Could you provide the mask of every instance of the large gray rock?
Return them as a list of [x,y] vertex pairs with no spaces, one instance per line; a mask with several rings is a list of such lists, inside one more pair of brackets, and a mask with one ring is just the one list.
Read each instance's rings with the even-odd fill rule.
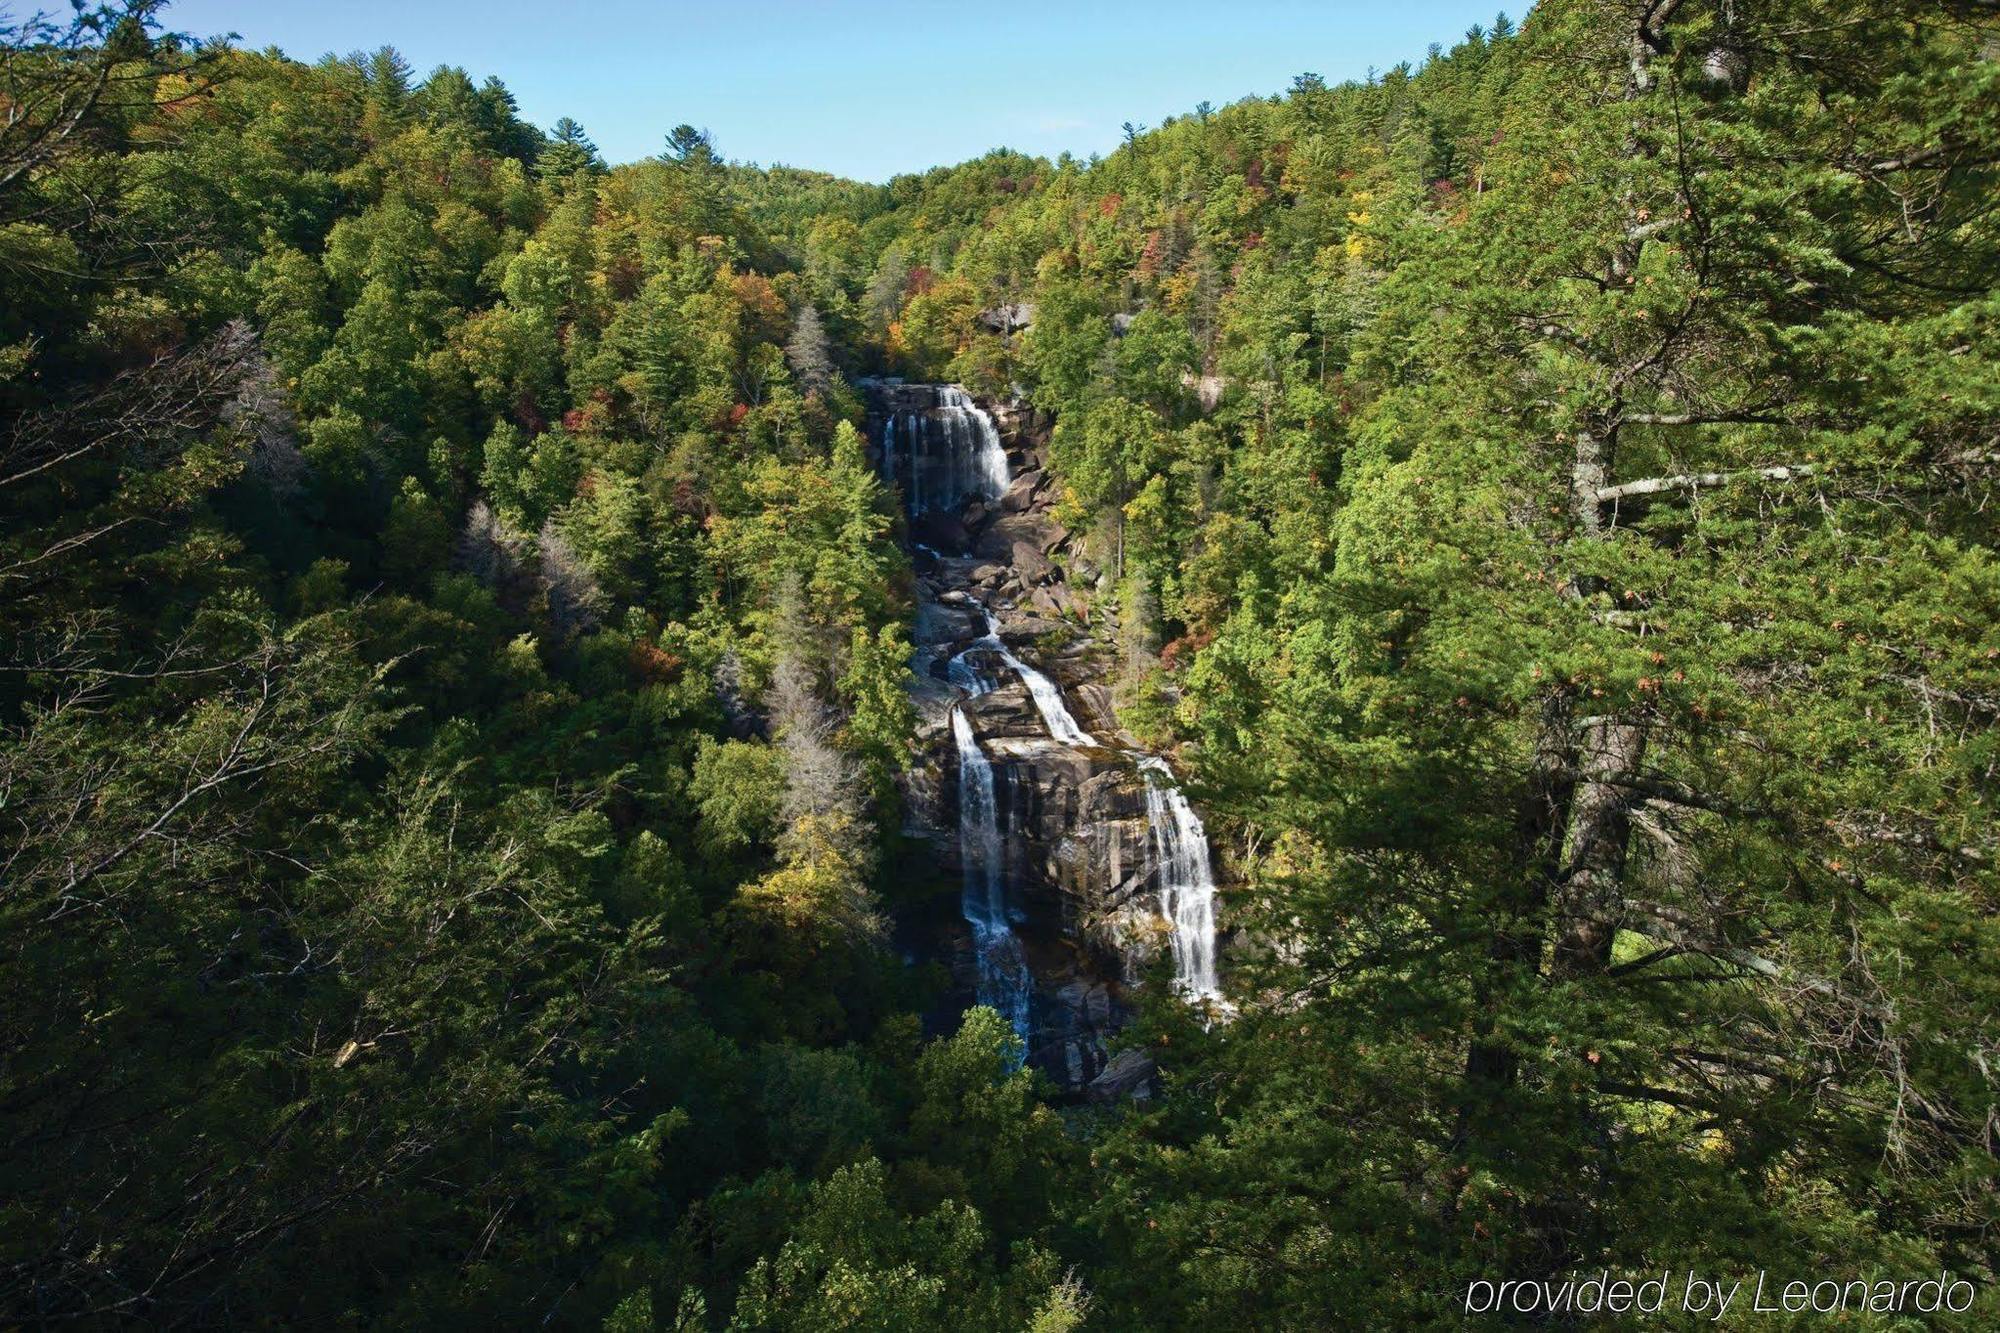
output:
[[1011,547],[1011,562],[1021,581],[1028,586],[1049,582],[1057,574],[1055,567],[1042,552],[1038,546],[1025,540],[1016,540]]
[[1044,486],[1047,474],[1039,468],[1031,468],[1016,475],[999,501],[998,506],[1003,513],[1016,514],[1029,510],[1035,503]]
[[1029,328],[1033,322],[1036,306],[1032,301],[999,305],[982,311],[976,316],[981,326],[993,332],[1006,334]]
[[1142,1099],[1150,1095],[1150,1086],[1157,1068],[1153,1059],[1142,1052],[1128,1049],[1114,1054],[1106,1066],[1085,1088],[1086,1099],[1096,1102],[1110,1102],[1126,1096]]
[[1042,552],[1054,549],[1067,535],[1065,529],[1039,513],[1014,513],[1002,515],[990,522],[979,535],[973,550],[984,559],[1002,562],[1011,561],[1017,545],[1025,543]]
[[975,732],[984,744],[1010,737],[1046,742],[1046,730],[1039,713],[1024,685],[1013,681],[965,703],[964,707],[974,726]]
[[984,631],[975,609],[967,605],[948,605],[932,601],[923,601],[918,604],[912,636],[914,645],[933,645],[954,643],[974,638]]

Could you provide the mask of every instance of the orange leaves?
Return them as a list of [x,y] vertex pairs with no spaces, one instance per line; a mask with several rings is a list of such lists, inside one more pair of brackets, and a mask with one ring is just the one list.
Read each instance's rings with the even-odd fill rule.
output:
[[679,655],[640,640],[632,645],[629,657],[630,666],[634,676],[650,683],[667,683],[678,677],[686,662]]

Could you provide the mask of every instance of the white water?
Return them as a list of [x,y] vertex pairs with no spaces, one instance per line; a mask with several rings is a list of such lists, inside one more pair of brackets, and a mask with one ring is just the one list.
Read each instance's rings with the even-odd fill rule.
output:
[[1146,755],[1137,762],[1147,786],[1148,820],[1153,840],[1162,913],[1172,925],[1171,946],[1176,988],[1192,1000],[1203,1001],[1221,999],[1215,959],[1215,886],[1204,825],[1176,784],[1164,759]]
[[[998,636],[991,617],[982,607],[976,607],[985,624],[985,633],[971,643],[949,669],[955,670],[970,652],[981,650],[994,654],[1024,682],[1049,734],[1059,742],[1072,747],[1098,745],[1095,737],[1083,729],[1068,707],[1060,689],[1049,676],[1019,659]],[[991,688],[989,683],[974,693],[982,693]],[[964,684],[955,673],[953,682]]]
[[[993,770],[961,706],[953,708],[950,719],[960,765],[960,834],[965,873],[962,910],[972,929],[979,960],[978,999],[1002,1013],[1026,1040],[1031,979],[1005,903],[1002,829],[999,824]],[[1146,784],[1148,824],[1161,912],[1172,928],[1170,942],[1175,989],[1192,1001],[1224,1007],[1216,969],[1215,886],[1206,831],[1163,759],[1130,750]],[[881,443],[885,477],[897,477],[899,448],[907,455],[907,499],[913,516],[935,508],[955,508],[971,496],[993,499],[1004,493],[1011,480],[1003,447],[990,417],[957,386],[938,386],[935,408],[891,414],[885,422]],[[1101,743],[1080,725],[1053,679],[1016,656],[998,635],[986,608],[977,606],[985,631],[946,664],[948,677],[971,698],[991,691],[997,684],[975,664],[975,653],[991,653],[1024,683],[1051,738],[1070,747],[1096,747]]]
[[906,478],[907,499],[911,515],[958,507],[969,495],[991,500],[1004,494],[1011,480],[1005,452],[993,419],[956,385],[935,386],[936,404],[926,409],[892,413],[885,419],[880,444],[885,480],[896,480],[900,469]]
[[1020,944],[1011,927],[1004,892],[1004,848],[1000,829],[993,771],[961,706],[951,709],[951,727],[958,754],[961,855],[964,867],[961,911],[972,929],[978,969],[976,999],[1000,1013],[1024,1040],[1028,1040],[1031,981]]

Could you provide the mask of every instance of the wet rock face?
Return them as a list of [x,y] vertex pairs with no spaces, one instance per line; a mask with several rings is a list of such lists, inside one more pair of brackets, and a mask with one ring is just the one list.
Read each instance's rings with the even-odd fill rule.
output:
[[[1072,943],[1091,973],[1122,986],[1136,981],[1162,948],[1164,927],[1150,880],[1152,868],[1144,784],[1130,758],[1114,749],[1070,747],[1050,738],[1026,687],[1013,681],[961,703],[995,771],[997,804],[1006,838],[1005,873],[1010,899],[1032,923],[1046,925]],[[930,675],[912,690],[920,718],[920,752],[903,780],[907,832],[931,842],[946,869],[959,870],[955,752],[948,731],[949,711],[957,694],[947,682]],[[930,651],[940,664],[965,644],[934,646]],[[1079,715],[1102,727],[1094,709],[1078,708]]]
[[[911,522],[918,595],[911,693],[919,715],[919,755],[904,779],[906,832],[928,840],[945,870],[962,872],[957,748],[949,723],[954,706],[961,708],[992,770],[1007,906],[1033,981],[1028,1024],[1029,1061],[1062,1087],[1095,1100],[1144,1094],[1152,1074],[1150,1061],[1108,1055],[1109,1040],[1129,1018],[1125,994],[1168,944],[1170,929],[1160,910],[1144,780],[1114,717],[1105,677],[1112,655],[1092,637],[1091,590],[1068,583],[1071,535],[1049,512],[1056,496],[1042,463],[1043,434],[1029,413],[994,410],[1011,477],[1003,489],[941,505],[933,494]],[[1109,745],[1072,745],[1058,741],[1028,688],[985,637],[990,631],[1010,652],[1060,685],[1064,702],[1084,728]],[[877,393],[870,439],[879,440],[887,415],[922,401],[930,386],[898,386]],[[968,932],[948,960],[968,997],[977,985],[978,961]],[[961,657],[987,687],[969,697],[951,678],[949,663]]]
[[1133,983],[1159,950],[1156,903],[1152,894],[1144,788],[1126,759],[1112,751],[1086,751],[1038,739],[998,738],[988,748],[1003,773],[1017,855],[1011,868],[1022,903],[1037,917],[1055,922],[1090,957],[1100,971],[1122,983]]
[[[925,509],[911,518],[918,582],[911,695],[918,711],[920,753],[903,779],[906,833],[926,840],[945,871],[963,874],[956,746],[950,732],[950,710],[960,702],[993,769],[1006,897],[1034,985],[1029,1004],[1028,1060],[1060,1086],[1081,1092],[1107,1072],[1108,1043],[1128,1017],[1123,993],[1158,947],[1140,900],[1147,884],[1144,788],[1129,759],[1116,751],[1073,748],[1055,740],[1026,687],[993,651],[975,648],[990,630],[1013,651],[1065,685],[1092,726],[1109,727],[1108,690],[1087,701],[1073,694],[1075,683],[1096,679],[1093,648],[1076,617],[1078,600],[1047,593],[1061,588],[1062,570],[1052,557],[1070,537],[1047,513],[1050,494],[1035,448],[1007,431],[1012,479],[997,498],[968,495],[957,505]],[[978,962],[970,932],[961,932],[947,961],[966,996],[978,986]],[[878,419],[869,433],[878,442],[889,413],[921,410],[930,394],[905,387],[877,397]],[[970,699],[949,679],[948,663],[966,650],[991,689]],[[1057,642],[1065,646],[1055,659],[1043,651]]]
[[[1109,689],[1094,678],[1101,665],[1099,648],[1075,622],[1029,615],[998,600],[986,601],[958,584],[978,567],[975,557],[938,560],[919,576],[914,698],[920,715],[920,752],[904,785],[910,830],[943,849],[956,841],[955,751],[948,732],[949,710],[960,695],[945,678],[944,664],[970,648],[995,687],[960,703],[995,770],[997,800],[1007,837],[1008,888],[1032,920],[1054,924],[1109,980],[1134,983],[1159,952],[1164,925],[1153,893],[1145,787],[1131,756],[1116,748],[1070,746],[1054,740],[1027,687],[996,659],[985,661],[976,644],[984,630],[982,609],[994,617],[998,638],[1064,686],[1065,700],[1094,734],[1116,737]],[[1066,647],[1051,657],[1041,651],[1051,639],[1064,639]],[[956,865],[955,846],[946,863]]]

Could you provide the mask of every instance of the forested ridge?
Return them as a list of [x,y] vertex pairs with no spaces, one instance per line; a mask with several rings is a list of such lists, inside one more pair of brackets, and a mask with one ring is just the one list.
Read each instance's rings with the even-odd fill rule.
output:
[[[309,64],[182,35],[159,0],[0,18],[0,1318],[11,1325],[1115,1330],[1456,1326],[1472,1280],[1597,1274],[1971,1280],[1978,1304],[1957,1316],[1850,1309],[1848,1327],[1991,1327],[2000,1313],[2000,928],[1995,918],[2000,699],[2000,19],[1989,0],[1548,0],[1389,71],[1138,125],[1101,161],[992,155],[879,185],[731,162],[703,130],[671,129],[657,158],[611,167],[578,124],[527,125],[502,83],[377,52]],[[870,457],[865,379],[956,382],[1039,423],[1080,614],[1115,641],[1118,720],[1184,774],[1225,873],[1222,1022],[1150,982],[1122,1039],[1158,1066],[1150,1097],[1100,1104],[1058,1094],[991,1009],[936,1023],[948,969],[894,944],[895,922],[949,880],[904,831],[913,586],[906,518]]]

